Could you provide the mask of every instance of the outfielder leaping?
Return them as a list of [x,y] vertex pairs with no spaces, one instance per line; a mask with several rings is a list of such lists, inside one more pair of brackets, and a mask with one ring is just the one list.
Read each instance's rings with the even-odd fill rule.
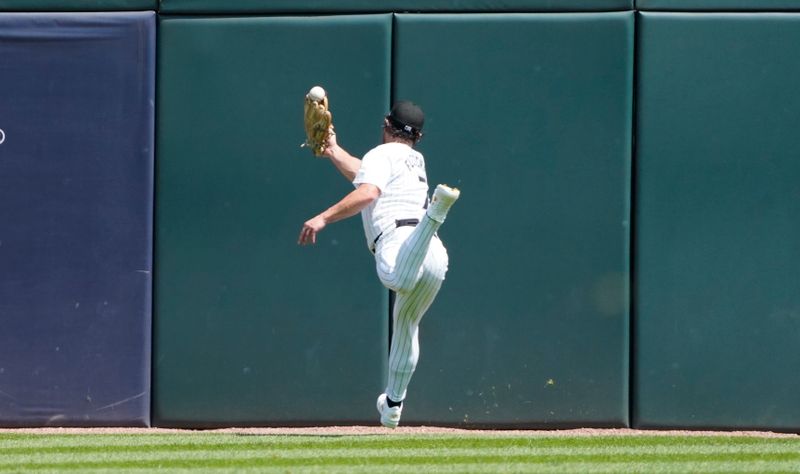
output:
[[424,157],[412,148],[422,136],[424,113],[415,103],[397,102],[384,120],[382,144],[372,149],[360,161],[338,145],[335,135],[331,136],[323,153],[356,189],[325,211],[304,223],[297,242],[302,245],[314,244],[318,234],[326,225],[361,213],[368,246],[375,256],[378,277],[386,287],[396,292],[394,308],[394,327],[389,359],[387,390],[376,399],[383,426],[394,428],[398,425],[408,385],[416,367],[419,356],[418,328],[420,321],[438,293],[448,268],[448,255],[436,232],[445,219],[449,209],[459,196],[459,190],[439,184],[430,203]]

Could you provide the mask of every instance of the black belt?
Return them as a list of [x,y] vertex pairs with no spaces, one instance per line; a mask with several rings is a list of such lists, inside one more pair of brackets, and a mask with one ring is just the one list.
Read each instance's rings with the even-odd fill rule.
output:
[[[399,219],[395,221],[395,228],[399,227],[410,226],[415,226],[419,224],[419,219],[415,218],[409,219]],[[383,236],[384,232],[381,232],[374,240],[372,246],[372,250],[374,254],[376,245],[380,238]]]

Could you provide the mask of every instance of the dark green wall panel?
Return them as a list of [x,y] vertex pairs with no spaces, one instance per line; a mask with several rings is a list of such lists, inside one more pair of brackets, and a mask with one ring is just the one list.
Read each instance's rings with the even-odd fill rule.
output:
[[800,96],[797,87],[800,76],[800,59],[795,50],[800,41],[800,14],[689,14],[649,13],[641,15],[638,51],[638,81],[636,245],[636,317],[635,424],[641,427],[699,427],[800,429],[800,353],[797,346],[800,339],[800,165],[796,126],[800,121]]
[[161,12],[168,13],[264,13],[338,12],[469,12],[494,12],[513,11],[517,12],[554,11],[591,11],[632,10],[634,0],[305,0],[301,2],[294,0],[161,0]]
[[158,0],[0,0],[0,11],[59,11],[85,11],[154,10],[158,8]]
[[654,11],[744,11],[793,11],[800,10],[800,0],[636,0],[636,8],[645,11],[649,10]]
[[306,423],[333,420],[374,421],[374,399],[383,387],[387,347],[386,294],[374,275],[374,262],[364,243],[362,227],[356,218],[329,227],[313,249],[295,245],[302,223],[353,189],[331,165],[298,146],[304,139],[302,124],[303,95],[317,82],[329,90],[337,127],[354,153],[363,153],[380,137],[380,119],[389,106],[391,15],[350,17],[162,19],[160,23],[157,181],[154,424],[162,426],[286,423]]
[[422,323],[420,367],[410,387],[403,417],[406,422],[532,426],[625,426],[628,419],[628,332],[629,204],[633,58],[633,13],[600,13],[588,14],[398,15],[396,25],[395,96],[419,102],[427,112],[426,136],[419,146],[425,154],[431,183],[444,182],[461,187],[462,195],[440,233],[450,253],[450,270],[439,297]]

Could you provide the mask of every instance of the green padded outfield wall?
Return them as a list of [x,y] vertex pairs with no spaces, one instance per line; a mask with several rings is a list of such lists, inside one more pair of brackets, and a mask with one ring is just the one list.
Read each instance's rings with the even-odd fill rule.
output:
[[161,13],[168,13],[216,14],[239,13],[307,13],[378,12],[507,12],[566,11],[603,11],[632,10],[634,0],[305,0],[301,1],[295,0],[161,0]]
[[800,350],[800,159],[797,127],[800,122],[800,54],[800,14],[694,14],[642,13],[639,19],[638,66],[637,177],[635,215],[635,318],[634,422],[637,427],[756,429],[793,430],[800,428]]
[[418,101],[427,111],[426,136],[419,145],[426,156],[430,182],[444,182],[461,187],[462,196],[439,233],[450,253],[450,269],[442,291],[421,326],[421,359],[403,412],[404,422],[468,425],[549,426],[625,426],[628,421],[628,339],[629,207],[634,21],[633,12],[572,14],[397,15],[394,96]]
[[375,421],[374,399],[383,387],[387,346],[387,295],[374,275],[374,261],[365,244],[361,222],[356,218],[328,227],[315,247],[300,248],[296,243],[302,224],[354,189],[330,164],[298,146],[304,141],[302,114],[304,93],[317,82],[329,90],[338,130],[352,153],[364,153],[380,139],[380,122],[389,107],[391,15],[249,18],[162,18],[160,26],[157,145],[156,268],[153,423],[158,426],[197,426]]
[[636,8],[645,11],[752,11],[758,12],[771,11],[795,11],[800,10],[800,0],[636,0]]
[[49,11],[53,12],[70,11],[113,11],[154,10],[158,9],[158,0],[0,0],[0,11]]

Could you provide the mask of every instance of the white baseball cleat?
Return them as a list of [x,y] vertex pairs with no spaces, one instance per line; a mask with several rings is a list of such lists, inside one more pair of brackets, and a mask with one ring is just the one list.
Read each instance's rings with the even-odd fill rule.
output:
[[440,184],[435,188],[431,202],[427,210],[427,215],[432,219],[440,223],[443,223],[450,208],[460,196],[460,191],[456,188],[452,188],[444,184]]
[[387,403],[387,395],[384,393],[379,396],[377,400],[377,409],[381,416],[381,424],[386,427],[394,429],[398,426],[400,419],[403,406],[389,407]]

